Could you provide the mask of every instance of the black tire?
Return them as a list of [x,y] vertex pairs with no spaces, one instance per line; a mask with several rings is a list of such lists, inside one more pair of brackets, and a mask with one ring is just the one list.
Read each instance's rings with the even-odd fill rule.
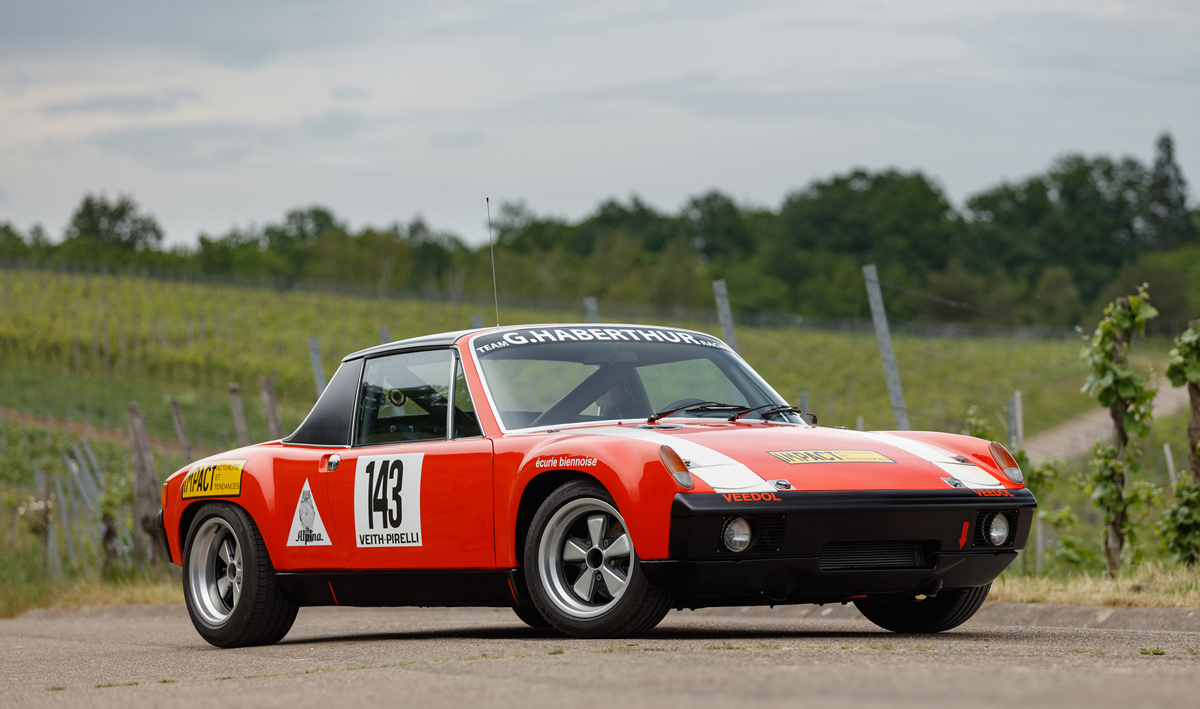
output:
[[551,627],[550,623],[540,614],[535,606],[529,605],[527,606],[515,606],[512,609],[518,618],[527,625],[536,629],[546,629]]
[[[286,599],[281,590],[262,537],[253,520],[245,510],[229,503],[217,502],[205,504],[198,512],[189,529],[183,555],[183,578],[185,601],[194,626],[202,637],[213,646],[228,648],[274,644],[284,637],[290,629],[298,612],[298,606]],[[213,546],[207,540],[210,534],[233,538],[240,556],[241,577],[240,596],[231,603],[212,595],[212,590],[204,591],[196,578],[208,579],[225,575],[228,565],[218,575],[206,560],[212,557],[207,550]],[[222,612],[228,613],[226,618],[213,619]],[[197,539],[203,531],[205,541]]]
[[898,601],[878,599],[859,599],[854,602],[859,611],[870,621],[887,630],[904,633],[937,633],[957,627],[972,617],[984,603],[991,587],[991,583],[977,588],[943,589],[935,596],[919,600],[915,599]]
[[[596,514],[587,510],[588,505],[605,508],[616,514],[613,520],[624,528],[624,521],[617,512],[614,500],[602,486],[592,480],[574,480],[559,487],[542,503],[532,521],[527,535],[523,557],[526,582],[537,610],[550,626],[567,635],[582,638],[619,638],[640,636],[654,628],[672,607],[673,595],[653,585],[640,570],[635,552],[626,532],[629,562],[623,573],[624,585],[618,597],[594,606],[593,616],[584,617],[562,606],[562,590],[557,592],[547,587],[555,583],[550,571],[544,571],[540,554],[554,547],[548,537],[545,547],[542,542],[548,534],[548,526],[577,507],[581,515]],[[597,593],[601,593],[601,581],[596,581]],[[586,605],[577,595],[574,601]],[[583,573],[592,573],[590,566]],[[610,549],[617,549],[615,542]],[[598,577],[601,570],[595,569]]]

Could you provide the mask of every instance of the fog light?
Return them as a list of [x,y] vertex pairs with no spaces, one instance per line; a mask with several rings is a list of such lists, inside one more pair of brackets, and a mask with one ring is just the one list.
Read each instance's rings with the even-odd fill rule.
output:
[[725,524],[722,535],[723,544],[732,552],[742,552],[750,547],[752,535],[752,527],[747,519],[738,517],[730,520]]
[[994,546],[999,546],[1005,543],[1009,536],[1010,527],[1008,519],[1005,514],[997,512],[990,517],[985,526],[985,534],[988,541]]

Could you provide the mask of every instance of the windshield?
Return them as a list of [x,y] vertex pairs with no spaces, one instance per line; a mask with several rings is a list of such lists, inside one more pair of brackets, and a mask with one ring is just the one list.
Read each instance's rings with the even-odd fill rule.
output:
[[[701,403],[711,406],[679,410],[670,417],[728,417],[733,413],[762,406],[768,420],[800,423],[799,417],[790,412],[770,413],[772,406],[786,406],[786,402],[718,339],[701,334],[661,328],[521,328],[479,336],[472,344],[483,371],[485,382],[507,430],[596,421],[646,419],[657,413]],[[758,411],[749,411],[742,418],[762,418]],[[715,409],[711,404],[730,405]]]

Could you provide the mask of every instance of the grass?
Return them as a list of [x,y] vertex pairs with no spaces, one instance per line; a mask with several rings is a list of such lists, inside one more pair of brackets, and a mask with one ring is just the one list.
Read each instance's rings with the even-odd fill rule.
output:
[[[479,306],[405,299],[391,300],[327,293],[282,292],[211,284],[154,281],[124,276],[93,276],[0,270],[0,285],[7,284],[14,296],[13,307],[0,313],[1,406],[45,416],[47,389],[72,390],[71,401],[57,400],[52,407],[55,418],[100,421],[106,408],[112,429],[123,431],[125,403],[133,397],[141,403],[152,435],[169,440],[174,436],[166,405],[171,396],[178,397],[195,436],[216,444],[232,432],[226,383],[240,382],[252,439],[263,440],[267,433],[257,391],[258,377],[275,377],[286,424],[297,425],[314,398],[307,341],[312,335],[320,338],[327,377],[346,353],[377,344],[379,327],[386,325],[395,339],[466,327]],[[1087,409],[1091,404],[1078,390],[1086,374],[1076,340],[1034,340],[1010,338],[939,339],[897,335],[893,340],[911,419],[918,428],[958,431],[969,406],[976,405],[990,418],[1003,409],[1014,388],[1023,391],[1029,436]],[[740,353],[789,400],[796,401],[802,389],[809,392],[809,408],[819,414],[823,424],[852,426],[861,414],[868,429],[893,426],[879,353],[865,318],[856,332],[738,327]],[[505,307],[503,322],[545,323],[579,320],[578,312]],[[684,326],[718,334],[716,323],[688,322],[647,312],[643,322]]]
[[1156,646],[1155,647],[1147,648],[1144,647],[1139,649],[1139,654],[1144,655],[1154,655],[1159,656],[1168,654],[1163,648]]
[[1114,578],[1087,574],[1043,577],[1035,576],[1005,575],[992,586],[988,600],[1030,603],[1048,603],[1097,606],[1187,608],[1200,608],[1200,569],[1154,562],[1140,565]]

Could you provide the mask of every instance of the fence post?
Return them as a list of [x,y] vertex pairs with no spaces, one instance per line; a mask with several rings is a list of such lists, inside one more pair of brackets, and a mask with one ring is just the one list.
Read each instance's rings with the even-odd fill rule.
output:
[[1172,451],[1169,442],[1164,442],[1163,447],[1163,451],[1170,482],[1173,488],[1177,483],[1177,473]]
[[1007,403],[1007,424],[1008,446],[1009,450],[1016,450],[1017,429],[1016,422],[1016,408],[1015,397],[1009,397]]
[[596,297],[589,296],[583,299],[585,315],[585,319],[587,323],[600,323],[600,319],[598,307],[598,301]]
[[379,332],[380,344],[387,344],[391,342],[390,330],[387,325],[381,325],[379,328]]
[[72,567],[77,566],[77,560],[70,517],[70,510],[67,504],[67,498],[64,494],[61,478],[57,476],[52,476],[54,480],[54,484],[63,525],[63,531],[65,538],[69,561]]
[[1021,390],[1015,390],[1013,399],[1015,406],[1015,412],[1016,446],[1018,450],[1024,450],[1023,402]]
[[471,316],[471,324],[472,328],[478,329],[483,327],[483,316],[480,314],[475,314]]
[[865,431],[865,423],[864,416],[858,414],[856,421],[856,430],[861,431]]
[[320,398],[326,386],[326,381],[320,347],[319,341],[318,337],[314,336],[309,339],[308,344],[313,373],[314,381],[317,397]]
[[809,411],[809,393],[807,390],[803,390],[800,392],[799,403],[799,407],[803,413]]
[[43,537],[45,561],[48,574],[51,578],[56,580],[62,577],[62,571],[51,507],[50,476],[35,468],[40,497],[44,506],[40,514],[44,514],[46,527],[45,533]]
[[236,383],[230,383],[228,388],[232,415],[235,431],[235,435],[238,447],[244,447],[250,445],[249,437],[245,419],[244,407],[242,399],[240,385]]
[[181,451],[185,462],[190,462],[194,460],[192,448],[184,415],[176,398],[172,396],[169,403],[174,425],[181,447]]
[[876,266],[872,263],[862,267],[874,326],[884,368],[890,400],[894,415],[897,430],[911,430],[891,340],[889,327],[882,297]]
[[723,279],[713,280],[712,285],[719,322],[722,329],[722,338],[736,353],[738,349],[726,281]]
[[[159,508],[159,482],[143,414],[136,401],[130,401],[128,407],[132,458],[134,462],[133,471],[133,543],[136,560],[157,561],[160,557],[159,545],[154,530],[155,519]],[[147,538],[151,544],[147,548]]]
[[264,377],[259,380],[261,396],[267,421],[270,436],[273,441],[284,437],[282,424],[274,391],[273,382],[269,377]]

